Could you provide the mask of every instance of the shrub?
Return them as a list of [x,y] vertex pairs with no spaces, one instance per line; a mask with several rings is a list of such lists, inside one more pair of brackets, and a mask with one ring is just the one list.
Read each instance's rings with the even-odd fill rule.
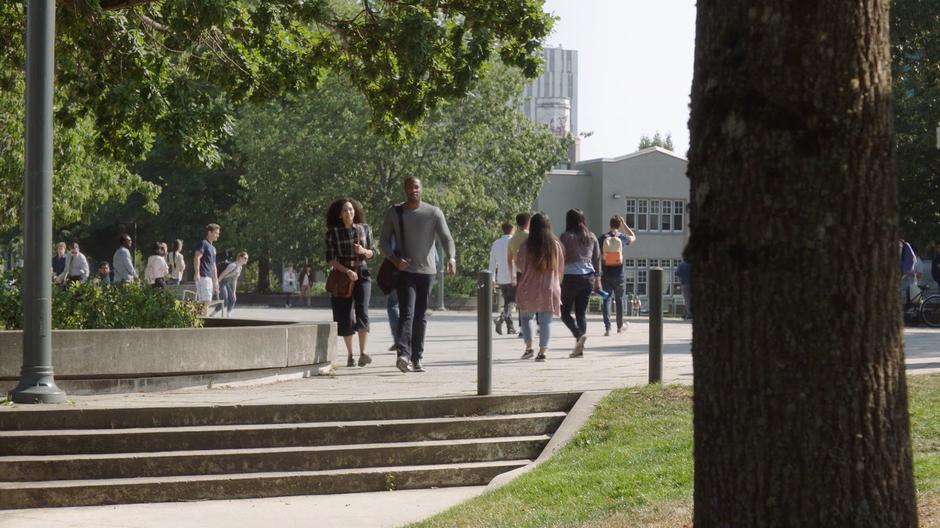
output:
[[[105,329],[128,328],[186,328],[202,326],[197,316],[201,308],[200,303],[179,301],[169,290],[153,288],[136,283],[112,285],[88,282],[69,284],[65,287],[53,287],[52,320],[54,329]],[[10,329],[22,329],[20,280],[17,275],[7,274],[0,285],[0,326]]]

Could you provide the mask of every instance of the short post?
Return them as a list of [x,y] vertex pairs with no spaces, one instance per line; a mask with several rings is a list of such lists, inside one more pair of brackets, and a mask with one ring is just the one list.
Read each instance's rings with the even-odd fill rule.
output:
[[663,307],[662,303],[663,281],[663,269],[658,267],[649,269],[649,371],[649,384],[662,383],[662,366],[663,358],[662,354],[663,342]]
[[490,319],[492,310],[492,286],[491,273],[487,271],[479,271],[477,277],[478,294],[477,299],[478,323],[478,395],[489,395],[492,391],[491,377],[492,371],[492,324]]
[[437,311],[446,311],[444,296],[445,266],[443,247],[439,240],[435,243],[438,255],[438,268],[437,281],[438,285],[437,294]]

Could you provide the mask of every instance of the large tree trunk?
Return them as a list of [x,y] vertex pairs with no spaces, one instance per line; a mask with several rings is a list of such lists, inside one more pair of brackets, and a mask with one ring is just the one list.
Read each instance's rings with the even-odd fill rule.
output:
[[896,187],[892,164],[892,122],[888,38],[888,0],[831,0],[824,2],[781,0],[699,0],[692,102],[690,159],[694,320],[695,526],[791,526],[914,527],[916,523],[900,314]]

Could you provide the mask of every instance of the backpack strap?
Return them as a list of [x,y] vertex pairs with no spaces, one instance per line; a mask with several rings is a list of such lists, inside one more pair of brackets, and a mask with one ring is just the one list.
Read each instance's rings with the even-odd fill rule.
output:
[[398,238],[396,241],[397,246],[399,255],[399,259],[404,257],[405,237],[405,232],[403,222],[403,211],[404,203],[393,206],[395,207],[399,222]]

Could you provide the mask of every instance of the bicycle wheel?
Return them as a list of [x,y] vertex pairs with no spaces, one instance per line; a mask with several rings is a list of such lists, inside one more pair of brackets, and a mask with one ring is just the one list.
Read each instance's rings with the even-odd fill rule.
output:
[[921,314],[924,321],[929,327],[940,327],[940,295],[931,295],[925,299],[921,306]]

